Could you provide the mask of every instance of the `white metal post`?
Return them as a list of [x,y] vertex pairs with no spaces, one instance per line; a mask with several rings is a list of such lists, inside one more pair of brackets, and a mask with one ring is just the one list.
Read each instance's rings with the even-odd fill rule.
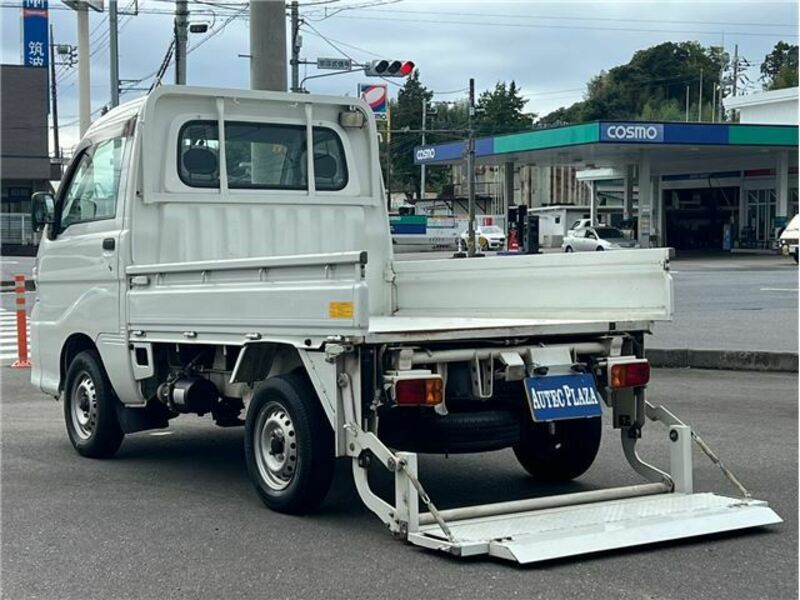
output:
[[406,466],[403,470],[399,469],[395,471],[395,507],[397,511],[396,517],[401,521],[405,521],[408,525],[408,533],[412,533],[417,531],[419,527],[419,499],[417,490],[411,482],[406,474],[407,471],[413,477],[417,478],[417,455],[414,453],[402,452],[398,452],[397,455],[398,460],[404,462]]
[[673,425],[669,427],[670,450],[670,475],[674,483],[674,492],[678,493],[689,494],[693,493],[692,441],[691,432],[691,428],[686,425]]

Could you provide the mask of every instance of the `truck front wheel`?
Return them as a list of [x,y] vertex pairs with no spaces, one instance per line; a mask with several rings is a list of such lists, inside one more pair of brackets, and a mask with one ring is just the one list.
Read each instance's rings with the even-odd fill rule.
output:
[[582,475],[593,463],[599,449],[601,437],[601,417],[583,419],[556,421],[552,423],[533,423],[524,431],[521,441],[512,448],[518,460],[528,473],[538,480],[545,481],[569,481]]
[[113,456],[119,448],[123,440],[124,434],[119,424],[115,405],[118,401],[105,372],[98,354],[92,349],[80,353],[73,359],[68,369],[65,382],[64,411],[67,432],[71,442],[76,451],[83,456],[93,458],[105,458]]
[[279,512],[301,514],[314,511],[325,497],[332,481],[334,466],[334,443],[333,434],[316,394],[304,374],[298,371],[289,374],[275,377],[269,380],[255,394],[248,409],[245,428],[245,453],[248,472],[259,496],[268,507]]

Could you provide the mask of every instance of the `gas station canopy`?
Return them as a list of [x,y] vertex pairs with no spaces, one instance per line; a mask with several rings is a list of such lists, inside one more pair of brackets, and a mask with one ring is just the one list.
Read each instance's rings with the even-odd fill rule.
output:
[[[688,160],[751,155],[767,148],[798,147],[798,127],[793,125],[753,125],[718,123],[633,122],[601,121],[475,139],[476,162],[483,164],[499,164],[514,162],[544,166],[564,165],[609,166],[637,162],[644,152],[656,163],[661,159],[671,161],[682,157]],[[466,140],[444,144],[417,146],[414,151],[415,164],[438,165],[459,164],[466,155]]]

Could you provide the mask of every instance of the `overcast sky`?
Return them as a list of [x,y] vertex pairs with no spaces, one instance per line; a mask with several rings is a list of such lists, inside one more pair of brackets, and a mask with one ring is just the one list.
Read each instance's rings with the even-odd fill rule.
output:
[[[470,77],[475,77],[479,92],[500,80],[516,80],[530,100],[526,110],[542,114],[581,99],[588,79],[602,70],[627,62],[635,51],[666,41],[696,40],[706,45],[724,46],[732,55],[734,47],[755,66],[750,77],[759,88],[757,66],[778,40],[797,42],[798,2],[633,0],[629,1],[510,1],[340,0],[318,5],[321,0],[301,0],[302,13],[308,24],[303,35],[303,58],[342,56],[332,45],[359,61],[382,57],[414,60],[424,83],[444,100],[461,97]],[[247,58],[249,34],[246,3],[229,0],[190,1],[191,21],[208,22],[214,35],[191,52],[188,61],[188,84],[249,87],[249,67]],[[137,80],[156,71],[172,37],[172,15],[174,4],[171,0],[139,0],[139,16],[120,16],[120,77]],[[109,100],[107,22],[106,13],[91,15],[93,111]],[[2,63],[21,63],[20,0],[2,0]],[[77,73],[59,68],[59,114],[62,125],[77,122]],[[76,16],[58,0],[50,0],[50,17],[57,43],[76,43]],[[307,86],[312,92],[355,95],[357,84],[367,79],[356,73],[310,81]],[[62,146],[76,142],[77,124],[62,130]],[[191,34],[190,48],[210,35]],[[137,90],[123,96],[123,101],[143,93]],[[118,0],[123,9],[135,0]],[[171,68],[164,80],[171,83],[174,76]],[[308,75],[319,73],[309,67]]]

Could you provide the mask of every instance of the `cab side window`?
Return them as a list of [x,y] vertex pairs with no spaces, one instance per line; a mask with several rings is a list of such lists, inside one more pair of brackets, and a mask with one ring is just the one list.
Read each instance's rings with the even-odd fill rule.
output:
[[123,158],[127,137],[118,137],[101,142],[83,152],[66,192],[62,213],[60,230],[73,224],[115,218],[119,186],[123,165]]

